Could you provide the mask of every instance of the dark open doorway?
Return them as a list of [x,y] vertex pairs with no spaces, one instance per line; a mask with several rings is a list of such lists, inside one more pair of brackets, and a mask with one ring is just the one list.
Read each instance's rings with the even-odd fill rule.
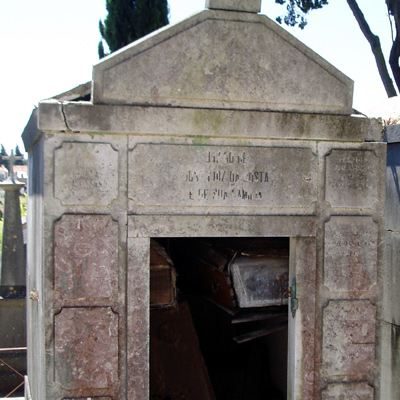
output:
[[150,332],[150,399],[155,400],[282,400],[287,399],[288,315],[289,238],[178,238],[151,240],[151,256],[150,285],[151,293]]

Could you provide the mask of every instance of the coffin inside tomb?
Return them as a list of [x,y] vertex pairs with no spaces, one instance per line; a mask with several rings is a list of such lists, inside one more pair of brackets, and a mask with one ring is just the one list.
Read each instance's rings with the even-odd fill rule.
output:
[[[231,399],[244,400],[271,399],[282,400],[287,398],[287,363],[289,271],[289,242],[288,238],[252,239],[226,238],[222,239],[204,238],[151,240],[150,259],[150,399],[211,399],[226,400]],[[173,279],[164,279],[163,295],[160,294],[160,282],[156,271],[162,271],[161,265],[165,266],[164,270],[169,270],[168,277],[178,275],[177,285]],[[170,293],[177,293],[173,300]],[[164,302],[169,297],[169,303]]]

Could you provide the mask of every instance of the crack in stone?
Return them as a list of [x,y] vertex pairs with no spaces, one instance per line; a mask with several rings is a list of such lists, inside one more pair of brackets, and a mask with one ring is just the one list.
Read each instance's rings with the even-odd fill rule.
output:
[[63,116],[64,123],[66,127],[67,132],[68,131],[71,131],[72,133],[72,129],[69,126],[65,112],[64,107],[64,103],[60,103],[62,116]]
[[385,324],[392,326],[396,328],[400,328],[400,325],[398,325],[394,322],[393,321],[391,322],[384,319],[380,320]]

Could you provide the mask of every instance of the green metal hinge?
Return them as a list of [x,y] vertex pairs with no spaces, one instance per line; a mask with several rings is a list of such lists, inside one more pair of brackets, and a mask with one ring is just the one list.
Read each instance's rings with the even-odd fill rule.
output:
[[298,307],[297,290],[296,279],[297,278],[293,277],[291,283],[291,285],[289,289],[290,305],[290,307],[293,319],[295,317]]

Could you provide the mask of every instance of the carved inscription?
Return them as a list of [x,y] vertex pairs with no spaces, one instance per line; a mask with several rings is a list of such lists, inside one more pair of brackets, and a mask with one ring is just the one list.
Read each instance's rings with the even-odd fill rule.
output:
[[336,291],[349,291],[353,292],[366,291],[377,282],[377,262],[378,230],[377,225],[371,218],[365,217],[356,217],[332,217],[330,221],[326,223],[325,227],[324,270],[324,284],[330,289]]
[[328,385],[327,389],[322,392],[322,400],[336,400],[340,399],[347,400],[374,400],[374,389],[366,383],[351,383],[349,384],[334,384]]
[[353,207],[372,208],[377,200],[378,192],[378,184],[376,171],[378,171],[378,159],[372,151],[350,150],[344,150],[334,149],[326,158],[326,200],[334,207]]
[[[185,180],[188,184],[199,183],[199,189],[188,190],[188,200],[217,200],[215,199],[225,200],[230,198],[246,200],[250,201],[255,200],[262,200],[263,196],[263,184],[269,184],[269,173],[265,170],[242,172],[241,169],[246,171],[246,160],[248,156],[245,151],[237,153],[232,151],[208,151],[206,158],[206,164],[211,165],[203,178],[199,170],[188,170]],[[247,191],[245,188],[246,184],[256,184],[259,190]],[[209,184],[214,185],[214,188],[208,188]],[[200,187],[202,182],[204,187]]]
[[107,205],[118,196],[118,152],[112,148],[110,144],[94,143],[76,143],[66,142],[59,148],[55,150],[55,179],[54,183],[55,195],[64,205]]
[[109,216],[99,215],[65,215],[55,224],[54,255],[55,273],[54,277],[55,287],[55,295],[61,306],[63,302],[69,300],[80,301],[90,305],[97,301],[106,300],[111,301],[118,291],[118,223]]
[[111,391],[118,381],[118,316],[112,312],[111,308],[65,308],[55,316],[55,367],[56,379],[65,389],[72,390],[108,389]]
[[326,379],[335,380],[349,379],[356,380],[368,379],[373,375],[375,355],[375,330],[376,308],[368,301],[344,301],[331,301],[324,310],[323,317],[323,355],[322,372]]
[[309,207],[316,198],[316,160],[310,149],[304,148],[240,147],[227,146],[139,144],[130,152],[129,167],[129,196],[134,206],[186,206],[190,207],[203,206],[241,206],[247,207],[262,206],[302,208]]

